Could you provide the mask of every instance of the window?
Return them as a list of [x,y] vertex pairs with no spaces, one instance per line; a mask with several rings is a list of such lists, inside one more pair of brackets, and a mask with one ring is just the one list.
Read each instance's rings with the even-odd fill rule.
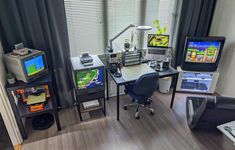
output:
[[88,52],[91,54],[99,54],[103,52],[104,50],[104,42],[103,21],[103,1],[101,0],[65,0],[65,8],[67,21],[67,25],[69,37],[70,49],[70,55],[73,56],[78,56],[83,52]]
[[[136,15],[135,17],[136,11],[136,0],[108,0],[107,3],[107,12],[108,20],[107,18],[108,35],[108,39],[112,38],[129,25],[131,24],[135,24],[136,22]],[[128,30],[119,37],[113,42],[114,47],[118,45],[118,47],[123,47],[123,43],[125,42],[125,39],[130,39],[131,37],[131,33],[132,31],[135,32],[135,30],[131,28]]]
[[[151,30],[146,32],[145,34],[144,43],[144,47],[147,47],[147,34],[150,33],[156,33],[157,31],[153,23],[154,18],[155,19],[160,20],[160,26],[163,27],[167,27],[167,31],[166,34],[169,34],[171,39],[174,35],[173,36],[173,31],[175,27],[175,23],[173,23],[173,19],[175,12],[174,13],[175,9],[174,9],[177,0],[149,0],[147,1],[146,10],[146,16],[145,21],[146,19],[146,24],[151,26],[154,28]],[[173,43],[169,43],[170,45]]]
[[[105,47],[108,46],[104,44],[108,42],[108,39],[112,38],[116,35],[122,30],[130,24],[136,24],[138,17],[137,15],[139,10],[138,3],[141,0],[65,0],[65,4],[67,20],[68,28],[69,39],[71,52],[71,56],[77,56],[81,54],[81,52],[88,52],[92,54],[104,53]],[[147,33],[157,33],[153,23],[153,20],[156,19],[160,20],[160,26],[167,26],[167,34],[169,34],[172,38],[175,25],[174,21],[175,7],[177,0],[146,0],[145,19],[145,24],[153,27],[153,30],[147,31],[145,32],[144,41],[144,47],[147,47]],[[136,31],[134,28],[128,30],[114,41],[114,46],[123,47],[123,43],[125,42],[125,39],[131,39],[131,33],[134,32],[134,42],[136,42]],[[105,15],[108,18],[104,18]],[[104,22],[105,19],[108,22]]]

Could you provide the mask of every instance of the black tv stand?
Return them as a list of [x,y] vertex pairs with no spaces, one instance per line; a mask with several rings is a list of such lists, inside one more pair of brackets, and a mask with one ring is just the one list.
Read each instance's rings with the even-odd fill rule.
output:
[[[49,74],[29,83],[25,83],[21,81],[18,81],[14,84],[6,84],[5,88],[6,88],[7,93],[10,103],[16,119],[16,121],[20,130],[23,139],[27,139],[28,137],[24,124],[25,119],[43,114],[47,113],[51,113],[55,115],[54,116],[58,131],[59,130],[61,130],[61,127],[58,113],[57,108],[58,108],[57,105],[56,99],[53,88],[51,75]],[[41,86],[42,85],[48,85],[50,95],[50,99],[48,99],[46,104],[45,105],[44,110],[33,112],[30,111],[26,104],[20,101],[16,101],[14,92],[18,89],[23,89],[32,87]]]
[[[92,93],[85,94],[79,95],[81,94],[76,94],[76,99],[78,114],[79,112],[80,121],[83,121],[82,114],[83,113],[85,113],[97,110],[103,110],[101,111],[105,114],[103,115],[106,116],[106,112],[105,95],[105,90],[101,90],[103,91],[100,91]],[[94,100],[96,99],[98,100],[100,105],[96,107],[92,108],[86,109],[83,108],[82,103],[85,102]]]
[[[83,121],[82,114],[83,113],[85,113],[97,110],[102,110],[104,114],[104,116],[106,115],[105,104],[105,70],[104,65],[100,59],[97,55],[91,55],[91,56],[93,60],[93,65],[91,66],[84,66],[81,62],[80,58],[78,57],[72,57],[70,58],[71,64],[71,68],[72,74],[71,78],[73,83],[73,87],[75,96],[75,101],[79,115],[81,121]],[[88,88],[80,87],[77,85],[76,80],[76,73],[77,71],[84,72],[88,70],[96,69],[98,68],[102,70],[102,81],[98,81],[103,84],[97,84],[96,86]],[[83,101],[84,102],[92,101],[93,100],[97,100],[99,101],[99,105],[95,107],[84,109],[83,105]],[[94,78],[92,81],[93,82]]]

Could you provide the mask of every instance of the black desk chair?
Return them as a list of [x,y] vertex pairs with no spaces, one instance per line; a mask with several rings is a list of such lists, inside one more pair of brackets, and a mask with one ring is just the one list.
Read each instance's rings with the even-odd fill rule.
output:
[[235,120],[235,98],[218,96],[206,97],[193,97],[189,96],[186,100],[186,113],[188,125],[191,130],[198,129],[202,129],[213,130],[218,128],[215,128],[219,125],[230,122]]
[[154,113],[154,112],[153,108],[150,107],[151,103],[152,100],[150,99],[156,89],[157,89],[158,79],[159,76],[157,72],[155,73],[151,73],[143,75],[137,80],[133,84],[129,84],[125,86],[125,93],[126,93],[132,97],[133,101],[134,102],[130,104],[126,104],[124,107],[125,110],[127,110],[127,107],[130,106],[137,105],[136,113],[135,114],[135,118],[137,119],[141,118],[139,116],[139,111],[140,107],[143,107],[149,110],[150,110],[150,114],[153,115]]

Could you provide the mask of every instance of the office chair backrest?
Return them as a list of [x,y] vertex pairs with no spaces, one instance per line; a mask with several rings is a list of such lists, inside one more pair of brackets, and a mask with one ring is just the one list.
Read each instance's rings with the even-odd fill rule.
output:
[[148,97],[152,95],[157,88],[159,74],[156,72],[154,73],[150,73],[142,75],[134,84],[133,90],[134,94]]

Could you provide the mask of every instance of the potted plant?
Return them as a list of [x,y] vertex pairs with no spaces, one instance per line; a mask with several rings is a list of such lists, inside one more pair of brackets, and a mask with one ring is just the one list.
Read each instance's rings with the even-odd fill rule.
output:
[[153,21],[154,24],[157,30],[157,33],[155,34],[160,35],[166,34],[167,30],[167,27],[161,27],[160,25],[160,21],[156,19],[156,20]]
[[7,80],[9,84],[13,84],[17,81],[15,79],[15,75],[13,73],[9,72],[8,74],[7,72]]

